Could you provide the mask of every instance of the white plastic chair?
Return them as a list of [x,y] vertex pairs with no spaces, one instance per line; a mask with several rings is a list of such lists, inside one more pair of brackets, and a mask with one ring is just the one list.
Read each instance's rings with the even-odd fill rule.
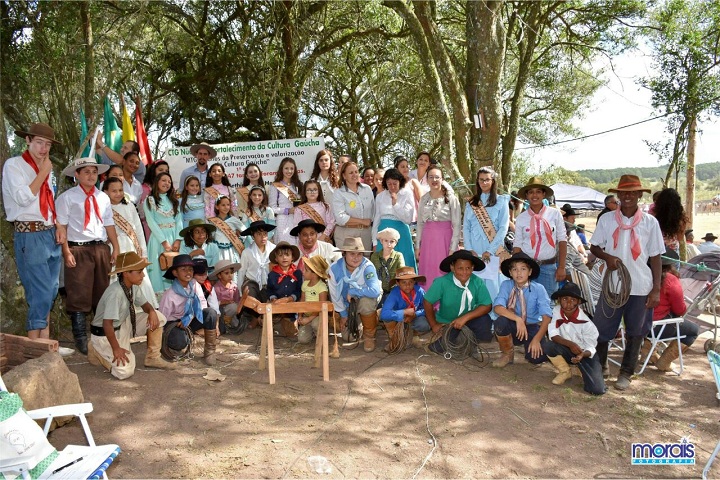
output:
[[[681,375],[684,369],[681,339],[686,337],[680,334],[680,326],[684,321],[684,317],[673,318],[655,321],[652,322],[649,339],[652,343],[651,348],[640,369],[637,373],[639,375],[643,373],[646,368],[656,349],[658,344],[662,344],[666,347],[673,342],[677,342],[678,348],[679,370],[673,370],[678,376]],[[668,326],[675,329],[675,335],[671,337],[662,338],[665,330]],[[661,327],[657,335],[655,333],[655,327]]]

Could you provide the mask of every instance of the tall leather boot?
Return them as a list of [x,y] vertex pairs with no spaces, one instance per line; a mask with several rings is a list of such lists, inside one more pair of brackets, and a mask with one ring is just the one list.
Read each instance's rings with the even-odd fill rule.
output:
[[392,321],[388,322],[382,322],[387,332],[388,336],[388,343],[384,349],[384,351],[388,353],[393,352],[397,349],[398,339],[396,332],[396,330],[399,326],[398,322]]
[[498,368],[504,368],[506,365],[514,363],[514,347],[513,342],[512,335],[500,336],[498,334],[497,338],[499,345],[500,349],[502,353],[501,357],[492,363],[492,366]]
[[205,340],[204,351],[204,359],[205,363],[209,366],[215,365],[216,361],[215,353],[216,349],[216,333],[215,329],[205,329],[204,342]]
[[364,351],[369,353],[375,350],[375,338],[378,321],[378,315],[376,310],[371,313],[360,316],[363,327]]
[[88,353],[88,349],[87,345],[88,341],[86,327],[86,314],[83,312],[68,312],[71,320],[73,334],[77,350],[86,356]]
[[161,349],[163,333],[164,330],[161,326],[151,331],[148,327],[147,334],[147,351],[144,364],[147,367],[166,369],[176,369],[178,364],[164,360],[161,356]]
[[562,355],[552,357],[548,356],[549,361],[557,368],[559,372],[551,382],[555,385],[561,385],[563,384],[572,377],[572,372],[570,366]]
[[[640,361],[643,362],[648,355],[652,346],[652,341],[646,338],[643,343],[640,353]],[[659,360],[660,356],[657,351],[653,351],[653,353],[648,363],[651,364],[655,364]]]
[[[679,353],[677,341],[672,341],[664,351],[657,362],[655,363],[655,367],[659,370],[665,372],[672,371],[674,367],[672,362],[679,357]],[[689,347],[683,344],[682,347],[683,354]]]

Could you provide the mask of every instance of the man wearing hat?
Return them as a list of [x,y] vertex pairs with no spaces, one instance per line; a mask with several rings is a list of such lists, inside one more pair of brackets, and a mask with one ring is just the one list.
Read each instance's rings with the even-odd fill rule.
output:
[[714,242],[718,237],[714,235],[715,234],[711,233],[706,233],[706,235],[701,239],[706,241],[700,244],[699,244],[697,248],[700,253],[705,253],[720,252],[720,246],[714,243]]
[[[348,318],[348,311],[351,299],[356,301],[357,311],[362,323],[365,353],[375,351],[375,335],[378,322],[377,307],[382,290],[375,267],[364,255],[372,252],[366,250],[360,237],[347,237],[338,249],[342,254],[342,258],[331,265],[329,272],[329,285],[330,297],[336,311],[341,318],[340,323],[341,330],[346,329]],[[343,333],[344,339],[350,336]]]
[[190,147],[190,152],[196,159],[196,164],[187,168],[182,171],[179,184],[180,190],[184,187],[186,178],[192,175],[198,178],[200,181],[201,186],[205,186],[208,172],[208,162],[217,156],[217,151],[207,143],[203,142],[199,144],[195,144]]
[[[267,301],[267,284],[270,267],[270,254],[276,246],[268,240],[268,233],[276,229],[275,225],[269,224],[261,220],[250,223],[248,228],[241,232],[241,236],[249,236],[253,237],[253,243],[243,251],[240,260],[240,268],[238,272],[238,282],[242,284],[241,291],[245,294],[247,288],[247,294],[263,302]],[[259,314],[250,308],[243,307],[241,323],[247,322],[251,328],[257,327],[259,320]]]
[[294,228],[290,230],[290,235],[298,238],[298,246],[301,256],[298,262],[298,266],[302,269],[303,265],[303,259],[312,257],[317,255],[322,256],[329,266],[330,265],[341,258],[341,253],[334,248],[332,244],[319,240],[317,236],[325,231],[325,225],[314,221],[311,219],[303,219]]
[[[130,344],[131,339],[139,335],[147,334],[147,351],[144,366],[165,369],[175,369],[176,365],[161,359],[161,351],[163,331],[166,320],[165,316],[154,309],[139,287],[144,277],[144,269],[149,263],[134,252],[118,254],[115,268],[109,275],[118,275],[118,281],[111,284],[102,295],[91,324],[91,334],[88,346],[88,361],[94,365],[102,365],[115,377],[121,380],[131,377],[135,372],[136,360]],[[141,307],[142,313],[136,311],[136,307]]]
[[216,311],[210,308],[200,285],[194,278],[194,270],[195,266],[192,258],[184,253],[173,258],[173,264],[164,274],[165,278],[173,281],[171,287],[165,291],[161,299],[159,309],[165,316],[169,322],[180,322],[195,333],[203,329],[204,343],[204,360],[207,365],[211,366],[216,363],[215,353],[217,336],[216,332],[218,315]]
[[[449,325],[452,329],[448,338],[451,342],[457,338],[463,326],[467,326],[473,333],[477,342],[489,342],[492,338],[492,320],[489,314],[492,306],[492,301],[484,280],[472,273],[482,271],[485,267],[484,262],[469,251],[460,249],[444,259],[440,264],[440,270],[448,273],[435,279],[425,295],[424,300],[424,310],[429,325],[434,333],[438,333],[444,325]],[[438,339],[435,343],[428,345],[429,350],[438,354],[443,354],[445,350],[442,340]],[[436,313],[434,309],[434,304],[440,302],[440,307]]]
[[[611,293],[618,294],[623,287],[629,295],[627,303],[617,308],[610,306],[604,294],[599,297],[593,320],[599,331],[597,351],[601,365],[606,366],[609,341],[615,338],[622,319],[624,318],[626,337],[625,350],[615,388],[621,390],[628,389],[638,360],[638,355],[644,339],[651,327],[654,308],[658,305],[661,285],[661,256],[665,251],[663,236],[657,220],[638,207],[638,203],[644,192],[651,193],[641,185],[639,177],[632,175],[622,175],[616,188],[608,190],[617,195],[621,203],[619,209],[600,218],[591,240],[591,252],[606,263],[608,270],[605,275],[611,275]],[[626,267],[630,285],[619,285],[618,268]]]
[[685,231],[686,249],[686,260],[688,261],[701,253],[698,248],[694,243],[694,238],[693,229],[688,229]]
[[[66,309],[71,319],[76,348],[83,354],[87,353],[86,314],[96,309],[101,297],[109,285],[109,273],[120,250],[118,242],[110,199],[106,194],[95,187],[99,174],[106,172],[109,166],[100,164],[90,158],[81,158],[74,161],[63,172],[64,176],[75,177],[78,184],[62,193],[57,200],[58,228],[65,232],[67,241],[62,247],[65,264]],[[108,242],[113,246],[111,251]]]
[[566,230],[563,218],[559,210],[545,205],[542,201],[555,195],[553,190],[544,184],[540,178],[534,176],[518,192],[519,197],[529,202],[529,207],[517,217],[515,224],[515,235],[513,253],[523,252],[535,260],[540,265],[540,274],[537,281],[544,286],[548,294],[552,294],[558,288],[558,282],[564,281],[566,277],[566,257],[567,241]]
[[399,337],[396,333],[397,328],[403,328],[402,323],[409,323],[414,333],[413,340],[413,346],[420,346],[418,335],[430,331],[430,326],[426,318],[424,300],[425,292],[418,282],[426,283],[426,277],[417,275],[413,267],[401,267],[396,270],[395,278],[390,281],[391,289],[383,304],[380,316],[388,333],[389,338],[388,351],[395,351]]
[[15,134],[25,139],[27,148],[22,155],[8,159],[3,166],[2,181],[3,202],[7,220],[14,225],[13,245],[19,278],[23,286],[28,307],[26,326],[29,338],[49,338],[49,315],[58,290],[61,264],[61,244],[65,242],[64,231],[56,228],[56,210],[53,189],[55,183],[50,156],[51,145],[58,144],[53,129],[43,123],[32,124],[28,131],[16,130]]

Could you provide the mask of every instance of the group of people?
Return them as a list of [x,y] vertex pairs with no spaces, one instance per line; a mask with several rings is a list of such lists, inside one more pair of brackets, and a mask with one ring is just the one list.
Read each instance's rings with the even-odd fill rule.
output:
[[[538,178],[532,178],[516,195],[526,206],[498,192],[496,173],[488,166],[478,170],[474,192],[464,208],[435,161],[425,151],[417,156],[415,171],[404,156],[395,159],[393,168],[363,171],[347,156],[340,157],[338,168],[329,149],[318,152],[310,180],[301,183],[294,159],[282,159],[273,183],[266,185],[258,164],[246,165],[242,187],[232,188],[221,163],[209,164],[218,153],[206,143],[190,147],[197,163],[183,171],[176,194],[166,161],[149,165],[141,183],[136,177],[141,160],[133,142],[127,142],[119,155],[99,143],[105,162],[79,158],[62,172],[78,183],[55,199],[49,152],[56,140],[51,127],[37,123],[25,131],[16,131],[29,145],[23,155],[7,160],[3,173],[3,194],[8,220],[14,223],[18,271],[28,299],[28,337],[49,337],[48,316],[58,288],[61,257],[65,265],[64,283],[76,348],[119,378],[128,378],[136,366],[129,339],[147,332],[146,366],[174,369],[173,355],[184,349],[193,335],[204,336],[204,362],[214,365],[217,336],[259,326],[263,318],[251,305],[265,302],[332,301],[343,338],[349,344],[363,343],[365,352],[374,352],[377,328],[382,325],[390,336],[386,350],[395,353],[411,343],[441,355],[462,331],[469,331],[475,342],[490,342],[496,335],[502,354],[492,365],[501,368],[513,363],[515,345],[522,345],[529,363],[551,362],[560,373],[552,382],[560,385],[570,378],[570,364],[579,365],[587,392],[598,395],[606,392],[603,376],[610,341],[614,339],[624,316],[627,342],[616,388],[628,388],[655,309],[661,301],[663,234],[657,220],[637,207],[645,189],[637,177],[625,174],[612,191],[619,199],[613,214],[601,216],[586,252],[573,227],[575,211],[547,205],[554,192]],[[583,297],[577,286],[567,280],[571,251],[585,258],[591,254],[606,266],[606,276],[625,268],[633,279],[628,301],[621,307],[611,306],[602,294],[597,301]],[[277,332],[308,344],[319,329],[317,314],[278,316]],[[441,333],[445,327],[447,335],[427,343],[420,339],[425,332]],[[592,320],[579,307],[586,302],[598,303]],[[89,344],[85,316],[94,311]],[[95,187],[101,174],[107,174],[100,191]]]

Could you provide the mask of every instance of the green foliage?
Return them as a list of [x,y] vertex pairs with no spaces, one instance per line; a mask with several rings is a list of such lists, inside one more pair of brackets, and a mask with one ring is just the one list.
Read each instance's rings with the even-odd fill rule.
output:
[[[604,183],[615,182],[624,174],[629,174],[636,175],[644,179],[656,179],[663,178],[668,166],[660,166],[658,167],[627,167],[611,169],[592,169],[578,170],[576,173],[597,183]],[[713,162],[711,163],[705,163],[696,165],[696,179],[702,181],[707,181],[717,176],[720,169],[720,162]]]

